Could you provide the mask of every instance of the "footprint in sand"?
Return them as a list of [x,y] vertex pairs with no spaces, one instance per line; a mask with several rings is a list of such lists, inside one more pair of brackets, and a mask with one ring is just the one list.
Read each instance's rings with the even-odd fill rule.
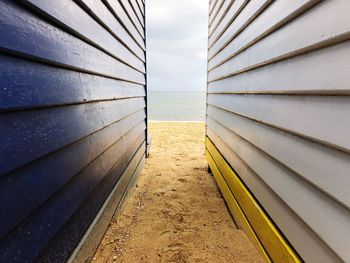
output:
[[188,181],[185,179],[181,178],[177,180],[181,182],[183,183],[186,183]]
[[162,191],[160,192],[155,192],[154,195],[159,196],[164,196],[165,194],[166,193]]
[[167,224],[166,222],[158,221],[151,225],[152,230],[157,231],[163,231],[167,228]]
[[198,171],[207,172],[207,167],[194,167],[193,170]]

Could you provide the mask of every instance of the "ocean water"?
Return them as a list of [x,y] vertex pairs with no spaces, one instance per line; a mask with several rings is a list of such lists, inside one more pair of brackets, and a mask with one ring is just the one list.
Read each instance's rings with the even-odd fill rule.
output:
[[150,121],[205,121],[206,105],[206,91],[148,91],[148,112]]

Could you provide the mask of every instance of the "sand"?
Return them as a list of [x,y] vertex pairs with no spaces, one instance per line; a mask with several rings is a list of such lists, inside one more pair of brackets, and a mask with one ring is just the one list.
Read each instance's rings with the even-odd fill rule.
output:
[[131,196],[121,215],[112,221],[96,253],[92,262],[253,262],[264,262],[242,231],[237,229],[212,176],[208,174],[204,151],[204,123],[180,123],[161,122],[149,124],[153,142],[150,156],[146,161],[145,167]]

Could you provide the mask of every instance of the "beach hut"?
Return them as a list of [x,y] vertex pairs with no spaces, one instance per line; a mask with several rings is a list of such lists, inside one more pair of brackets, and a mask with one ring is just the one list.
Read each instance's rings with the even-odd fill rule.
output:
[[318,1],[311,0],[299,1],[271,1],[211,0],[210,5],[208,63],[206,154],[208,161],[237,225],[244,230],[267,261],[278,262],[350,262],[350,142],[349,138],[350,130],[350,40],[350,2],[346,0]]
[[144,5],[144,0],[99,1],[89,0],[74,1],[66,0],[53,1],[31,0],[16,1],[2,0],[0,4],[0,220],[0,262],[49,262],[82,261],[89,258],[102,237],[104,230],[143,166],[146,144],[146,99]]

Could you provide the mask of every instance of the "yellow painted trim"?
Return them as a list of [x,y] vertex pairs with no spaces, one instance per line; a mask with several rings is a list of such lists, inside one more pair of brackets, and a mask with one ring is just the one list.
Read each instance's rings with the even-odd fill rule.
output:
[[237,226],[243,230],[247,235],[266,262],[271,262],[271,261],[265,250],[261,244],[258,239],[246,218],[244,214],[230,190],[221,174],[208,150],[206,150],[206,156],[210,167],[216,180],[219,187],[225,199],[231,213],[234,216]]
[[[206,145],[207,149],[214,161],[216,169],[218,169],[234,198],[243,212],[244,216],[248,221],[260,244],[262,245],[273,262],[281,262],[285,263],[290,262],[302,262],[302,261],[297,254],[267,215],[255,198],[243,183],[239,177],[222,156],[210,139],[207,136],[206,141]],[[236,221],[236,219],[235,214],[233,214]]]

